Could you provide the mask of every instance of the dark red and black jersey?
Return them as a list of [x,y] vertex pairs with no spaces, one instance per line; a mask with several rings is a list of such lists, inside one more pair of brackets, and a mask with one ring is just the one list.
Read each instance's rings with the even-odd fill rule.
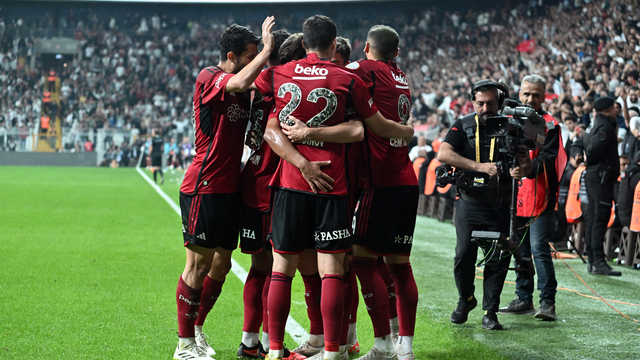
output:
[[263,136],[269,116],[274,105],[273,98],[265,97],[256,93],[252,107],[252,118],[253,130],[257,136],[258,147],[249,158],[242,172],[240,182],[240,192],[243,205],[252,209],[259,211],[270,211],[271,191],[268,186],[278,166],[280,159],[273,151],[267,142],[263,140]]
[[246,93],[225,93],[225,86],[234,75],[223,72],[218,66],[202,69],[196,80],[192,119],[195,132],[195,146],[196,154],[185,175],[180,191],[185,194],[228,193],[235,193],[238,187],[245,131],[249,117],[249,110],[250,100]]
[[[356,75],[326,60],[321,59],[313,52],[303,59],[267,69],[256,79],[255,84],[259,91],[267,95],[273,95],[275,100],[275,111],[271,117],[277,116],[281,122],[285,122],[290,114],[312,127],[336,125],[345,121],[345,111],[349,103],[362,118],[372,117],[378,111],[365,85]],[[344,196],[347,195],[345,175],[345,144],[340,144],[309,141],[295,145],[299,152],[310,161],[331,161],[330,165],[322,167],[322,171],[333,178],[335,182],[333,190],[325,194]],[[307,192],[311,192],[310,187],[297,168],[282,160],[271,183],[272,186]]]
[[[364,81],[369,90],[378,109],[385,118],[404,124],[409,120],[411,104],[411,98],[406,75],[399,69],[394,62],[385,61],[361,60],[346,66]],[[414,170],[408,155],[408,145],[405,139],[387,138],[380,137],[367,128],[365,141],[360,145],[363,149],[360,164],[367,167],[369,179],[368,185],[374,187],[385,187],[411,185],[418,185]]]

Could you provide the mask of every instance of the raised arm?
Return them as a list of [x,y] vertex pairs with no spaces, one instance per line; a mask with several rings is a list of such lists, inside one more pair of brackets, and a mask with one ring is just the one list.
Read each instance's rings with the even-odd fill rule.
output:
[[293,126],[282,123],[281,125],[283,133],[294,143],[298,143],[306,141],[316,141],[336,143],[349,143],[362,141],[364,137],[364,128],[362,123],[358,120],[352,120],[332,126],[324,127],[309,127],[304,123],[293,116],[289,116],[290,120],[295,121]]
[[267,61],[271,53],[275,49],[275,44],[272,32],[275,21],[273,16],[269,16],[265,20],[262,25],[263,49],[254,59],[239,72],[229,80],[225,88],[225,92],[244,92],[249,88],[260,73]]
[[298,151],[283,133],[277,118],[269,118],[264,136],[264,138],[270,146],[273,151],[284,160],[288,162],[300,170],[301,173],[310,186],[313,192],[328,192],[332,189],[335,182],[331,177],[321,171],[319,167],[329,165],[331,161],[322,161],[310,162]]

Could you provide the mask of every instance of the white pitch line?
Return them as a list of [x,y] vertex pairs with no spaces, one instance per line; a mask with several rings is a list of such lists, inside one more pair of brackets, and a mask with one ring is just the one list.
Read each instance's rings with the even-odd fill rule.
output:
[[[298,345],[300,345],[308,339],[309,335],[301,325],[290,316],[287,318],[286,330]],[[181,215],[180,207],[175,203],[173,199],[166,194],[156,183],[151,180],[149,176],[142,171],[140,167],[136,167],[137,171],[151,186],[172,208],[180,217]],[[240,280],[244,284],[247,278],[248,272],[232,258],[231,260],[232,264],[232,268],[231,270]]]

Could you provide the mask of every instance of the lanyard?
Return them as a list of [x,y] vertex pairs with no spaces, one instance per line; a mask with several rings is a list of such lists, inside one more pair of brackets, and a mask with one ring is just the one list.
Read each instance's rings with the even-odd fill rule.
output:
[[[480,151],[480,143],[479,124],[479,120],[477,115],[475,116],[476,126],[475,142],[476,158],[476,162],[480,163],[481,162]],[[492,137],[491,140],[490,154],[489,161],[493,162],[495,143],[495,137]]]

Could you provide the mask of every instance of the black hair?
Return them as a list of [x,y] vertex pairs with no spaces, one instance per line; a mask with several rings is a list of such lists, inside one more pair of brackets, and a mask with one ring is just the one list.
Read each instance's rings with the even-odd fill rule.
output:
[[246,49],[249,44],[254,44],[258,45],[261,41],[261,37],[246,27],[235,24],[233,24],[224,31],[221,35],[219,45],[220,46],[221,60],[226,61],[228,52],[233,52],[236,56],[240,56]]
[[370,47],[386,60],[393,60],[399,45],[399,35],[392,27],[384,25],[374,25],[369,31],[367,37]]
[[348,62],[349,61],[352,50],[352,48],[349,39],[339,36],[336,39],[336,53],[341,55],[344,61]]
[[275,43],[275,47],[271,54],[270,53],[269,61],[273,62],[278,61],[278,57],[279,51],[280,48],[285,41],[291,34],[285,30],[277,30],[273,32],[274,41]]
[[290,61],[297,60],[302,58],[306,55],[306,51],[302,45],[303,33],[296,33],[289,36],[282,44],[278,52],[278,61],[280,64],[284,64]]
[[322,15],[316,15],[306,19],[303,25],[303,38],[306,49],[321,50],[329,48],[337,35],[337,28],[334,22],[329,17]]

